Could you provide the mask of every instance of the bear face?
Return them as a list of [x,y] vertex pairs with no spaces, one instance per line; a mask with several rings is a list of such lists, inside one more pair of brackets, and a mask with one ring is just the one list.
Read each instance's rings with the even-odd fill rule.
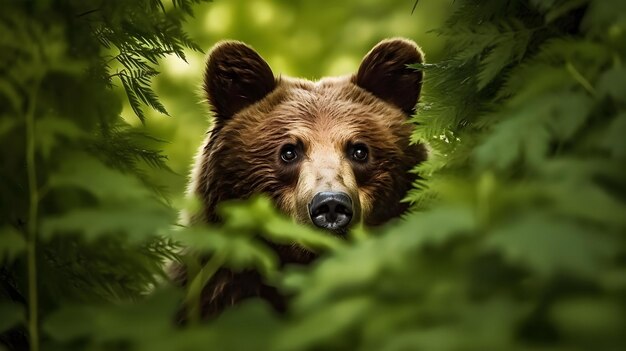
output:
[[[316,82],[279,76],[275,77],[267,63],[250,47],[240,42],[228,41],[217,44],[210,52],[204,78],[204,90],[214,118],[212,128],[197,155],[188,192],[202,200],[203,209],[182,219],[188,224],[220,221],[214,209],[221,201],[246,198],[258,193],[268,194],[283,212],[300,222],[324,228],[338,235],[343,235],[350,226],[360,222],[370,226],[379,225],[403,213],[408,206],[401,201],[417,177],[408,171],[427,157],[425,145],[409,143],[412,127],[407,119],[414,111],[421,90],[422,73],[406,66],[422,62],[422,53],[413,42],[401,38],[379,42],[364,58],[356,74],[348,76],[322,79]],[[203,290],[200,309],[203,318],[215,316],[227,307],[254,296],[264,298],[278,311],[285,311],[287,299],[275,288],[266,284],[258,272],[249,270],[236,272],[221,267],[211,278]],[[292,245],[273,245],[282,263],[307,263],[315,258],[313,253]],[[186,267],[175,263],[170,268],[171,279],[179,285],[186,285],[188,280]],[[179,318],[183,323],[186,315],[182,309]]]
[[412,127],[407,118],[413,113],[421,90],[422,73],[406,66],[423,62],[423,56],[416,44],[403,38],[381,41],[365,57],[355,75],[322,79],[316,82],[274,75],[269,66],[252,48],[240,42],[228,41],[217,44],[210,52],[204,78],[204,90],[214,116],[213,125],[203,146],[197,156],[189,191],[203,200],[203,211],[191,217],[190,222],[214,222],[219,220],[215,212],[216,205],[223,200],[247,198],[256,193],[268,194],[283,212],[302,223],[309,223],[343,235],[349,226],[362,221],[366,225],[379,225],[401,214],[408,206],[401,201],[416,177],[408,171],[427,157],[424,145],[409,143]]

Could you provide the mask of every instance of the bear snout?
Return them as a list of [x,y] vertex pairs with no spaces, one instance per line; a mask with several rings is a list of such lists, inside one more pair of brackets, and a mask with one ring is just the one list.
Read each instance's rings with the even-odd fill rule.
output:
[[352,200],[348,194],[341,192],[318,192],[313,198],[308,207],[309,211],[309,215],[314,225],[320,228],[336,231],[341,231],[345,230],[352,220],[354,210]]

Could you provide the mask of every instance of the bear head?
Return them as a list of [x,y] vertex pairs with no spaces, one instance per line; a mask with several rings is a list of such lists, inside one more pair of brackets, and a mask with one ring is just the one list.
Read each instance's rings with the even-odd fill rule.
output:
[[380,42],[364,58],[356,74],[340,77],[324,78],[316,82],[274,75],[268,64],[250,47],[240,42],[226,41],[218,43],[210,52],[206,65],[203,88],[213,113],[213,124],[203,145],[197,156],[189,191],[202,200],[203,211],[191,217],[190,222],[211,222],[220,221],[214,209],[220,201],[247,198],[254,194],[263,193],[271,197],[279,209],[299,222],[312,224],[342,235],[350,225],[362,221],[366,226],[379,225],[403,213],[408,206],[401,201],[417,176],[409,170],[427,158],[425,145],[409,143],[413,127],[409,121],[419,97],[422,81],[422,72],[406,66],[423,62],[423,54],[414,42],[403,39],[391,39]]

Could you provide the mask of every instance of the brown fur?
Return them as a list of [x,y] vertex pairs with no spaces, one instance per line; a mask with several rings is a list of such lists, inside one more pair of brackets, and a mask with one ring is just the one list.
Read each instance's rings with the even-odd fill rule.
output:
[[[427,157],[424,145],[408,145],[412,127],[406,120],[413,111],[421,90],[422,73],[409,68],[407,64],[422,62],[422,53],[414,43],[403,39],[382,41],[365,57],[356,75],[334,78],[325,78],[317,82],[285,77],[275,78],[269,67],[254,50],[239,42],[223,42],[214,47],[208,59],[204,87],[215,118],[213,126],[197,156],[189,192],[201,199],[204,206],[200,213],[190,214],[189,223],[218,222],[215,206],[225,200],[244,199],[258,193],[268,194],[281,210],[301,223],[310,223],[306,205],[317,191],[343,191],[350,195],[355,207],[353,223],[361,221],[370,226],[380,225],[405,212],[407,205],[400,202],[416,177],[408,171]],[[233,273],[222,269],[207,287],[205,313],[213,314],[228,305],[250,296],[264,296],[279,310],[284,309],[284,299],[273,289],[262,284],[260,276],[254,272]],[[283,263],[308,263],[314,256],[300,248],[275,246]],[[286,163],[280,159],[280,150],[286,143],[295,145],[301,158],[298,162]],[[369,153],[367,162],[356,162],[349,157],[349,149],[357,143],[367,145]]]

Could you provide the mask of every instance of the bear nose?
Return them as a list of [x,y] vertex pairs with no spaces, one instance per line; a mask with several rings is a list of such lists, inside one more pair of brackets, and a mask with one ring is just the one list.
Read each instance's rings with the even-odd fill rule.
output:
[[313,198],[309,206],[309,214],[312,221],[317,227],[333,230],[342,229],[348,226],[352,218],[353,210],[351,198],[345,193],[341,192],[318,192]]

